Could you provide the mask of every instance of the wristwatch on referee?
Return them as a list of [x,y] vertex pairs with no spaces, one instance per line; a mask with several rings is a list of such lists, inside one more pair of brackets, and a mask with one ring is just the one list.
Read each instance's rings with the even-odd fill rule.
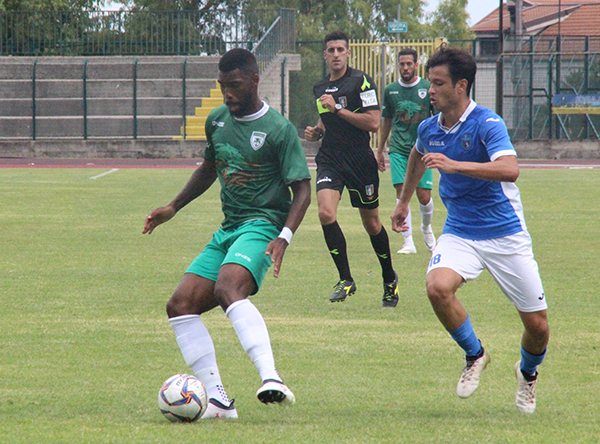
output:
[[341,104],[340,103],[336,103],[335,106],[335,108],[333,113],[334,115],[336,114],[343,108]]
[[324,132],[322,128],[318,127],[316,128],[317,136],[318,136],[317,141],[321,140],[324,136]]

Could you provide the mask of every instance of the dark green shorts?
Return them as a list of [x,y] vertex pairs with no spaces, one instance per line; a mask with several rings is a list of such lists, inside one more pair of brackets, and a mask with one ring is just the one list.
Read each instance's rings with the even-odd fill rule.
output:
[[[390,153],[389,157],[392,181],[393,185],[403,184],[405,180],[408,158],[398,153]],[[433,174],[431,169],[427,169],[417,186],[419,188],[427,189],[431,190],[433,186]]]
[[268,244],[279,235],[280,230],[271,223],[263,220],[251,220],[236,229],[224,231],[221,227],[213,234],[213,238],[198,257],[191,263],[186,272],[195,274],[216,282],[221,266],[228,263],[233,263],[241,265],[248,269],[253,276],[258,290],[271,264],[271,257],[265,254]]

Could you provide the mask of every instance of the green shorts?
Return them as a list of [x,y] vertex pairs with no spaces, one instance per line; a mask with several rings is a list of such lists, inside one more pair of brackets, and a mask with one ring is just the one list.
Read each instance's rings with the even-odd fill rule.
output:
[[236,229],[224,231],[221,227],[213,234],[213,238],[187,269],[185,273],[192,273],[216,282],[221,266],[228,263],[235,263],[243,266],[250,271],[256,283],[257,292],[272,262],[270,256],[265,255],[268,244],[278,236],[280,231],[272,223],[261,220],[251,220]]
[[[406,172],[408,161],[408,157],[398,153],[390,153],[389,157],[392,181],[393,185],[403,184],[405,180]],[[427,169],[417,186],[419,188],[427,189],[431,190],[433,186],[433,173],[431,169]]]

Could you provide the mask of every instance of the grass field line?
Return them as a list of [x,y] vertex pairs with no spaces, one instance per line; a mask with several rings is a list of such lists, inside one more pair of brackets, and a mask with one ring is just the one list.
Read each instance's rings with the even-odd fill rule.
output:
[[118,168],[114,168],[106,172],[90,177],[91,180],[93,180],[106,176],[115,172],[119,170]]

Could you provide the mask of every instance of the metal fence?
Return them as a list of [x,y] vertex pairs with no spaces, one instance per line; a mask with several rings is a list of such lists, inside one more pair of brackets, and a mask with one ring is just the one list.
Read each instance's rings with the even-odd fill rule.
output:
[[184,10],[158,11],[0,11],[0,56],[94,56],[117,55],[210,55],[221,54],[232,47],[247,46],[249,50],[264,34],[279,15],[279,9],[244,10],[240,9],[219,9],[212,11]]
[[[164,138],[187,134],[187,117],[207,102],[211,102],[216,85],[218,57],[197,56],[155,55],[163,52],[172,53],[184,39],[163,29],[144,41],[144,48],[127,45],[111,46],[97,38],[86,42],[80,39],[71,40],[62,35],[41,44],[42,40],[37,39],[35,47],[43,54],[51,54],[50,46],[59,50],[61,57],[0,57],[0,138],[13,139],[74,138],[134,138]],[[223,46],[212,46],[209,52],[219,53],[231,47],[247,46],[253,48],[262,72],[278,54],[295,51],[294,26],[296,10],[285,8],[275,12],[275,19],[270,27],[249,26],[253,20],[266,20],[270,16],[264,12],[250,14],[243,20],[246,30],[253,29],[252,33],[246,33],[244,38],[262,34],[262,38],[246,42],[221,40]],[[119,54],[123,57],[65,56],[84,47],[97,49],[93,51],[97,56],[106,50],[126,50],[155,54],[149,57]],[[11,42],[6,38],[3,48],[10,47]],[[160,13],[161,19],[174,16]],[[159,43],[159,35],[165,35],[164,40]],[[16,44],[11,49],[24,47]],[[36,30],[29,35],[38,35]]]
[[600,116],[593,114],[553,114],[552,97],[559,94],[572,94],[577,95],[600,94],[600,38],[582,37],[581,38],[543,39],[526,38],[508,40],[505,44],[506,50],[502,56],[503,74],[503,114],[512,138],[517,140],[530,139],[600,139]]
[[[221,9],[209,12],[189,11],[94,11],[41,12],[0,11],[0,56],[156,56],[173,55],[189,56],[218,55],[233,47],[246,47],[254,51],[263,70],[277,53],[298,52],[302,57],[302,71],[290,73],[290,118],[301,132],[305,126],[316,122],[312,85],[326,73],[320,41],[296,42],[294,24],[296,11],[292,9],[264,10]],[[550,139],[600,139],[600,116],[592,114],[552,114],[552,97],[559,94],[587,95],[600,93],[600,38],[592,37],[542,39],[533,37],[505,39],[503,55],[480,56],[475,53],[476,44],[470,41],[450,42],[452,46],[461,46],[472,51],[478,61],[478,72],[472,96],[481,105],[500,111],[514,140]],[[438,44],[406,41],[394,43],[354,41],[352,65],[369,72],[376,81],[381,95],[385,85],[397,78],[394,55],[401,46],[415,46],[422,58],[421,67],[425,65],[427,53]],[[14,99],[17,90],[14,85],[0,86],[0,99]],[[32,93],[26,91],[22,99],[24,103],[32,97]],[[190,106],[191,101],[180,106],[184,110]],[[188,76],[179,76],[184,85]],[[0,111],[0,118],[10,111]],[[16,113],[12,105],[5,108]],[[23,105],[22,113],[30,105]]]
[[256,57],[261,73],[265,68],[279,53],[295,53],[295,18],[296,10],[282,7],[279,11],[279,15],[252,50]]
[[562,94],[584,95],[593,94],[600,94],[600,38],[587,36],[581,37],[539,38],[531,36],[521,38],[507,37],[503,45],[503,54],[492,56],[479,56],[475,54],[478,66],[478,71],[473,90],[473,98],[479,104],[497,111],[505,120],[512,140],[563,139],[567,140],[582,139],[600,139],[600,116],[593,114],[564,114],[560,115],[553,113],[552,97]]
[[[363,71],[369,73],[375,82],[381,102],[386,85],[391,83],[399,78],[398,72],[397,57],[398,52],[404,48],[412,48],[416,50],[418,54],[419,68],[419,75],[425,77],[424,68],[429,57],[435,50],[441,46],[443,39],[432,39],[430,40],[409,40],[398,42],[386,42],[362,40],[353,40],[350,42],[351,54],[350,65]],[[374,133],[371,138],[371,147],[376,150],[379,138],[379,133]]]

